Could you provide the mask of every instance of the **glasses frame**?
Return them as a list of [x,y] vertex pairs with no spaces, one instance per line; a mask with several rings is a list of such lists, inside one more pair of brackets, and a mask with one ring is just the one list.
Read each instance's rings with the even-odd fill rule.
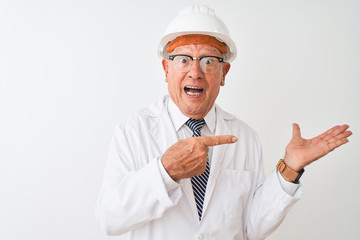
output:
[[200,63],[201,59],[208,57],[213,57],[218,59],[219,63],[223,63],[224,62],[224,58],[223,58],[216,56],[202,56],[198,58],[193,57],[189,55],[183,54],[177,54],[173,55],[169,55],[168,58],[169,60],[173,61],[175,57],[180,56],[182,56],[189,57],[192,61],[197,60],[198,60]]
[[[169,60],[174,61],[174,58],[178,56],[180,56],[187,57],[191,59],[191,63],[190,67],[188,71],[183,71],[183,73],[186,73],[190,71],[193,65],[194,60],[198,60],[200,65],[201,58],[202,59],[208,57],[210,57],[218,59],[219,63],[225,63],[224,58],[216,56],[202,56],[198,58],[193,57],[189,55],[183,54],[177,54],[173,55],[169,55],[168,58]],[[203,72],[203,69],[202,70]]]

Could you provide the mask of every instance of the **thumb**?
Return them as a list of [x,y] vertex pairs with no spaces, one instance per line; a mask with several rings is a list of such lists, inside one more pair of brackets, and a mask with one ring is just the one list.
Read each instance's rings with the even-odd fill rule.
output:
[[301,137],[301,134],[299,125],[297,123],[293,123],[292,125],[293,127],[292,138],[297,138]]

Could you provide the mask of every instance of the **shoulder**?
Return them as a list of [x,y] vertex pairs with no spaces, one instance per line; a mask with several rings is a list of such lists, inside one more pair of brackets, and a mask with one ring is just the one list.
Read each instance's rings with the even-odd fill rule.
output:
[[164,111],[167,111],[167,107],[169,99],[169,97],[167,94],[160,99],[144,108],[137,111],[137,112],[134,113],[144,117],[158,117],[164,113]]
[[125,129],[131,128],[138,127],[145,125],[145,127],[150,124],[157,119],[159,119],[164,112],[167,111],[167,106],[169,98],[168,94],[160,99],[144,108],[143,108],[139,110],[135,111],[129,115],[118,124],[118,127]]

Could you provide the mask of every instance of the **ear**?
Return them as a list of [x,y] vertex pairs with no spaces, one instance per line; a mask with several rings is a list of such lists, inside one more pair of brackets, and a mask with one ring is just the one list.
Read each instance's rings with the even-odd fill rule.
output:
[[225,78],[230,69],[231,65],[230,63],[226,62],[225,62],[223,66],[223,74],[222,79],[220,83],[221,86],[224,86],[225,84]]
[[169,68],[168,63],[168,59],[164,58],[163,57],[162,63],[163,69],[165,73],[165,78],[166,76],[165,82],[168,82],[168,78],[167,80],[168,74],[168,66]]

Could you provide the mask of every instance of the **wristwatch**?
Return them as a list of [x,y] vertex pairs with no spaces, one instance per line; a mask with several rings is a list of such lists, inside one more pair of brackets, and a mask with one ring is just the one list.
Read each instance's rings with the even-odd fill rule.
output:
[[306,170],[302,169],[298,172],[294,171],[294,170],[287,166],[283,160],[284,159],[280,159],[276,167],[280,173],[284,176],[288,178],[294,183],[299,183],[299,180],[303,173]]

